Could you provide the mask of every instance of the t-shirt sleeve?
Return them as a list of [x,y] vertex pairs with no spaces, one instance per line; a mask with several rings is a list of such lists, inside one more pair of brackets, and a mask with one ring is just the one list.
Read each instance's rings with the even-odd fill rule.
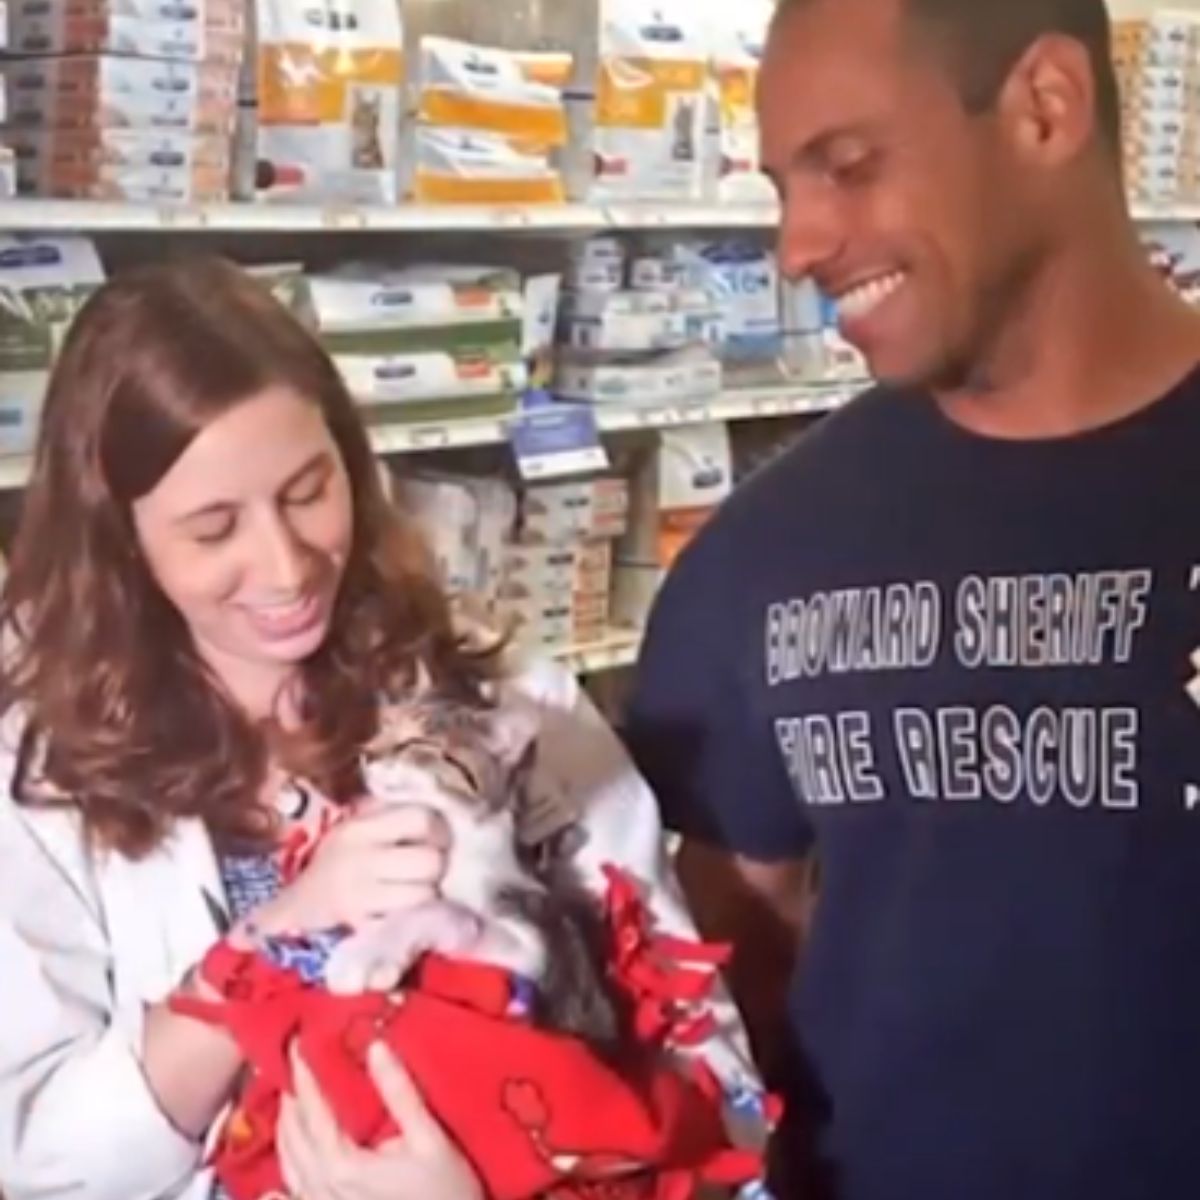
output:
[[775,863],[804,856],[812,845],[812,834],[786,772],[768,720],[755,714],[748,688],[752,665],[730,661],[732,650],[730,613],[722,611],[717,580],[705,579],[704,562],[688,553],[665,582],[649,623],[624,731],[634,760],[656,794],[666,828],[757,861]]

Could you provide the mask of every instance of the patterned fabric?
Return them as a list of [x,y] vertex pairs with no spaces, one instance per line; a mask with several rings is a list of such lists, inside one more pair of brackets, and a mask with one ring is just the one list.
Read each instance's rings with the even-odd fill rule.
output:
[[275,856],[266,852],[246,855],[224,855],[220,861],[220,868],[230,914],[235,921],[274,898],[281,888],[281,871]]
[[[281,886],[281,869],[275,855],[267,852],[242,855],[224,855],[218,860],[230,918],[236,921],[276,896]],[[229,1194],[218,1180],[214,1185],[211,1195],[212,1200],[231,1200]]]

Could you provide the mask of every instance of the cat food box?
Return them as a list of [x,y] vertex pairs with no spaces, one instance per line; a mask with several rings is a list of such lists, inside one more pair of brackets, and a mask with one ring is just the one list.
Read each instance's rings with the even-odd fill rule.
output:
[[109,55],[21,60],[2,65],[9,101],[9,120],[16,126],[74,129],[156,128],[231,133],[236,115],[237,69],[225,64],[127,58]]
[[219,201],[228,198],[228,140],[215,135],[195,135],[165,131],[116,130],[69,131],[59,130],[12,130],[9,135],[16,152],[19,190],[24,194],[70,199],[120,200],[138,203]]
[[9,7],[9,38],[11,51],[33,55],[92,54],[105,53],[138,57],[223,62],[235,65],[241,61],[245,31],[242,8],[231,0],[185,3],[180,0],[11,0]]

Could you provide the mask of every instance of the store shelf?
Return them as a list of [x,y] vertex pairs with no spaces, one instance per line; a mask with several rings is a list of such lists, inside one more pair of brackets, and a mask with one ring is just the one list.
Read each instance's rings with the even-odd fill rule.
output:
[[555,653],[555,657],[575,675],[592,676],[631,667],[636,664],[642,638],[642,630],[613,630],[610,636],[599,642],[568,648]]
[[554,206],[451,206],[413,205],[363,207],[349,205],[181,204],[147,205],[105,202],[18,199],[0,202],[0,228],[7,231],[152,232],[299,233],[344,232],[595,232],[618,229],[731,227],[770,228],[775,222],[778,210],[772,205],[728,206],[648,203],[611,206],[578,204]]
[[[712,401],[646,405],[609,405],[597,407],[597,423],[601,432],[609,434],[658,429],[715,421],[731,421],[826,413],[841,406],[866,385],[840,384],[810,384],[731,391]],[[396,425],[372,429],[372,438],[377,454],[417,453],[502,443],[509,437],[507,419],[448,421],[440,424]]]
[[[112,202],[17,199],[0,201],[0,230],[11,232],[196,232],[297,234],[339,232],[489,233],[504,232],[590,232],[668,229],[772,229],[778,221],[778,206],[768,203],[718,205],[677,203],[575,204],[553,206],[458,206],[410,205],[367,207],[348,205],[273,205],[246,203],[149,205]],[[1200,221],[1200,205],[1165,209],[1135,205],[1135,215],[1143,221]]]
[[1200,204],[1164,207],[1135,203],[1132,208],[1135,219],[1142,223],[1200,223]]
[[[672,405],[613,405],[597,410],[600,432],[610,434],[667,428],[713,421],[735,421],[828,413],[843,405],[866,385],[842,384],[808,384],[727,392],[716,400]],[[508,422],[503,419],[488,419],[449,421],[439,424],[377,426],[370,431],[373,447],[377,454],[409,454],[499,444],[508,440]],[[28,456],[0,456],[0,491],[17,489],[26,485],[32,461]]]

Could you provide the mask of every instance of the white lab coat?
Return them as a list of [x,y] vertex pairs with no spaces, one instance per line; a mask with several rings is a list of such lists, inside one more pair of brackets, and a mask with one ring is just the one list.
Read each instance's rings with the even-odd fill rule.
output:
[[[174,1130],[157,1106],[139,1064],[144,1009],[163,999],[219,935],[213,907],[225,904],[217,864],[207,833],[198,821],[182,822],[166,845],[142,861],[89,854],[72,813],[24,809],[14,805],[6,783],[0,790],[0,1159],[0,1189],[7,1200],[206,1200],[212,1187],[202,1148]],[[692,930],[668,866],[653,798],[574,678],[558,668],[541,664],[513,679],[512,688],[538,705],[542,716],[535,784],[544,832],[581,820],[589,836],[575,859],[584,876],[598,885],[601,862],[615,861],[651,886],[652,906],[663,928],[685,934]],[[736,1019],[729,1004],[722,1004],[723,1029],[714,1065],[734,1086],[754,1086]],[[0,745],[0,780],[12,778],[12,745]]]

